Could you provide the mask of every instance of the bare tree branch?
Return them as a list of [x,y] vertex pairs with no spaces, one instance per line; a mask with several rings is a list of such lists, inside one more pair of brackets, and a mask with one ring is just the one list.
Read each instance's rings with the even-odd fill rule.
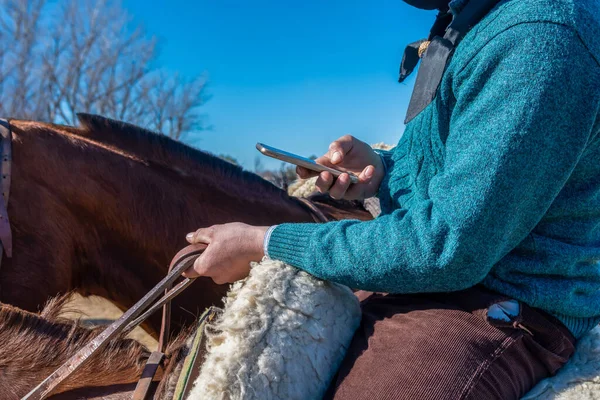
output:
[[178,139],[191,132],[203,130],[204,117],[198,110],[208,98],[204,95],[206,80],[203,75],[186,79],[156,67],[156,39],[146,34],[123,9],[118,0],[59,0],[47,6],[46,0],[0,0],[0,72],[0,113],[5,116],[63,123],[74,123],[78,112],[97,113],[160,131]]

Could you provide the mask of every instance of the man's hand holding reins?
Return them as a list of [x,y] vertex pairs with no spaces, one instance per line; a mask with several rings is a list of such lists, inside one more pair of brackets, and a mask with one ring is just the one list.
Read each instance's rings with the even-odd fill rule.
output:
[[215,283],[220,284],[231,283],[246,278],[249,274],[251,261],[259,261],[264,257],[263,242],[268,227],[260,227],[239,223],[229,223],[221,225],[215,225],[207,228],[203,228],[187,235],[186,239],[190,244],[203,243],[208,245],[203,254],[195,261],[194,266],[186,271],[183,275],[189,278],[195,278],[201,276],[212,278]]
[[[323,193],[329,192],[330,196],[335,199],[346,199],[350,200],[363,199],[374,196],[377,192],[384,175],[384,167],[380,156],[368,144],[349,135],[345,135],[330,144],[328,152],[321,157],[315,160],[317,163],[343,171],[351,172],[358,176],[360,182],[352,185],[348,174],[342,174],[336,180],[331,173],[325,171],[320,173],[316,183],[317,188]],[[301,167],[297,167],[296,171],[301,178],[309,178],[319,173]]]

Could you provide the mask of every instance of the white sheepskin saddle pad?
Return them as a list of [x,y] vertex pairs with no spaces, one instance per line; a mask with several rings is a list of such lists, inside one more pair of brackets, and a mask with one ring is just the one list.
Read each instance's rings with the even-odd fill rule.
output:
[[359,302],[350,289],[344,286],[319,280],[304,272],[280,262],[264,259],[260,264],[253,264],[248,278],[233,285],[225,300],[225,309],[206,329],[207,353],[199,375],[188,398],[192,400],[240,399],[251,400],[297,399],[306,400],[322,398],[333,376],[339,367],[361,318]]
[[522,400],[600,400],[600,326],[596,328],[579,340],[576,351],[568,363],[558,372],[556,376],[543,380],[526,395]]

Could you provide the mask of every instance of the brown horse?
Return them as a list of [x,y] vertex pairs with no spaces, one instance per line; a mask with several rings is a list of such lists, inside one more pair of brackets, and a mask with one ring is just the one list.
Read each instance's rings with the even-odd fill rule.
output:
[[[40,315],[24,311],[8,305],[0,305],[0,385],[0,400],[18,400],[26,394],[82,347],[97,335],[102,328],[90,329],[79,326],[75,322],[59,318],[66,297],[60,297],[49,302]],[[134,340],[118,338],[111,341],[101,354],[94,356],[56,389],[50,399],[56,400],[93,399],[129,399],[141,374],[150,352]],[[174,339],[167,348],[167,356],[164,369],[159,369],[156,379],[171,375],[174,368],[187,350],[186,345],[186,336],[188,331]],[[155,390],[163,393],[168,389],[163,383],[154,385]]]
[[[13,258],[3,259],[0,271],[0,300],[34,312],[51,297],[74,290],[84,295],[98,295],[109,299],[122,308],[129,308],[164,276],[170,259],[185,244],[184,235],[198,228],[220,223],[239,221],[256,225],[270,225],[285,222],[313,222],[312,214],[298,201],[259,177],[225,161],[167,138],[130,125],[94,116],[81,115],[82,128],[76,128],[24,121],[11,121],[13,136],[12,190],[8,208],[13,234]],[[174,324],[189,322],[206,307],[219,302],[227,288],[215,285],[210,279],[199,279],[175,301],[172,315]],[[337,203],[333,205],[321,203],[319,207],[333,218],[350,218],[371,219],[369,212],[356,209],[354,204]],[[159,316],[155,315],[150,324],[157,330]]]

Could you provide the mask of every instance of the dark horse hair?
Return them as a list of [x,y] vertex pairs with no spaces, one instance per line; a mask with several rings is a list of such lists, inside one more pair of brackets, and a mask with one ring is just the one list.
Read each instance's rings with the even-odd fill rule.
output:
[[118,149],[126,151],[154,167],[165,168],[177,173],[181,177],[193,176],[193,172],[201,168],[206,168],[213,171],[214,176],[222,179],[220,183],[225,185],[229,182],[237,182],[241,181],[251,186],[261,194],[274,194],[278,196],[288,196],[285,192],[256,174],[246,171],[241,167],[214,155],[191,147],[166,135],[156,133],[128,123],[90,114],[79,113],[77,115],[84,129],[74,130],[73,132],[81,136]]

